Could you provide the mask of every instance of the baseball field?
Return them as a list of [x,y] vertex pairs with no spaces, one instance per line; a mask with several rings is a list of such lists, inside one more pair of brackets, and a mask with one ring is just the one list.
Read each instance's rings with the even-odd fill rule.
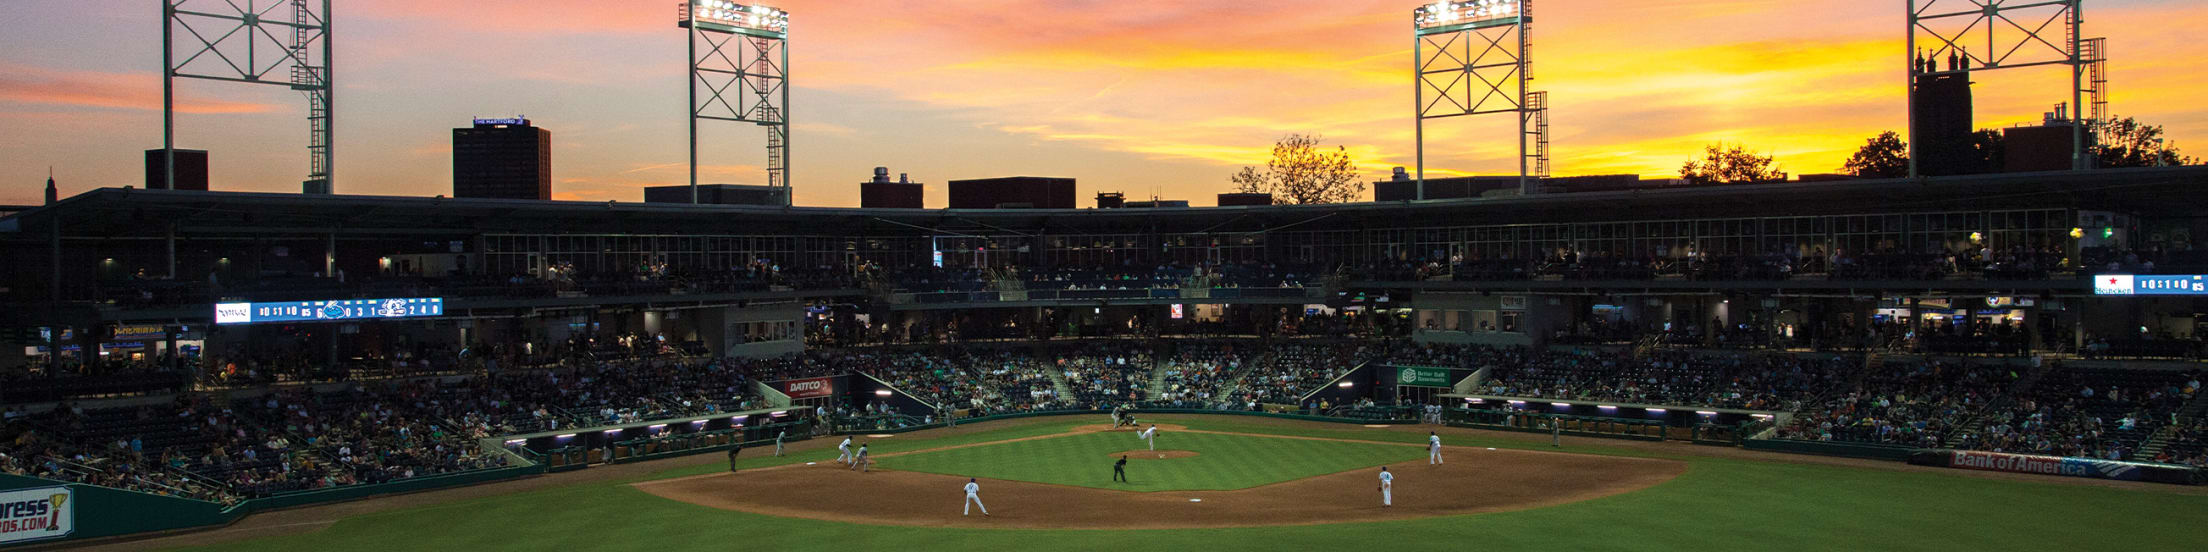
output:
[[[1546,436],[1441,428],[1446,464],[1429,466],[1423,445],[1432,426],[1375,427],[1230,416],[1161,416],[1155,452],[1128,430],[1105,430],[1102,416],[1027,418],[888,436],[855,436],[877,459],[865,474],[836,463],[836,438],[799,442],[784,458],[746,448],[733,473],[719,454],[567,472],[512,482],[260,514],[223,529],[111,545],[128,549],[196,547],[209,550],[820,550],[1115,550],[1202,547],[1210,551],[1442,546],[1517,547],[1576,550],[1958,550],[2188,550],[2208,545],[2208,495],[2200,488],[1970,472],[1682,444],[1568,438],[1553,448]],[[961,515],[962,484],[976,478],[992,516]],[[1381,508],[1375,478],[1383,465],[1396,475],[1393,507]],[[1127,456],[1127,483],[1112,481],[1112,462]]]

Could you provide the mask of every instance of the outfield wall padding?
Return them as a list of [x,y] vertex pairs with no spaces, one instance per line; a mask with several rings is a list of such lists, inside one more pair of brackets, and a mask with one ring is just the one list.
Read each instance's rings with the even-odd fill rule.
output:
[[1754,450],[1789,453],[1858,458],[1892,461],[1908,461],[1916,449],[1902,446],[1826,441],[1812,441],[1777,439],[1747,439],[1742,442],[1743,447]]
[[71,508],[72,531],[64,537],[17,544],[32,545],[151,532],[176,530],[228,523],[240,515],[226,510],[221,504],[199,500],[159,495],[92,485],[5,474],[0,474],[0,491],[46,487],[67,486],[73,496],[67,507]]

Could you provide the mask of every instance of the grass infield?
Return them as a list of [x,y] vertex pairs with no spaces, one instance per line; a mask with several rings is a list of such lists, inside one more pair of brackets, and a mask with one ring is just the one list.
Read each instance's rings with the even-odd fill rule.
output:
[[[207,550],[335,551],[448,550],[1016,550],[1107,550],[1201,548],[1217,550],[1360,550],[1375,547],[1513,547],[1566,550],[2199,550],[2208,544],[2208,496],[1957,476],[1952,474],[1680,456],[1692,463],[1686,475],[1646,490],[1552,507],[1478,515],[1339,525],[1144,531],[944,529],[863,525],[774,517],[715,509],[658,498],[616,481],[589,483],[349,517],[317,532],[228,543]],[[1417,442],[1423,434],[1226,417],[1188,416],[1157,420],[1208,430]],[[944,438],[909,436],[874,441],[875,451],[896,452],[1060,433],[1095,419],[1072,418],[1019,424]],[[748,466],[831,459],[833,449],[779,458],[747,457]],[[1455,438],[1451,444],[1536,449],[1524,442]],[[725,466],[711,464],[653,474],[655,479],[721,471]],[[1099,455],[1133,448],[1130,436],[1111,433]],[[1078,467],[1108,477],[1108,464],[1089,454]],[[957,459],[943,451],[909,457],[920,464]],[[1152,467],[1232,455],[1208,452],[1194,458],[1154,461]],[[1600,447],[1566,447],[1570,452],[1647,454]],[[1165,434],[1160,445],[1189,446],[1168,439],[1194,436]],[[1272,439],[1249,438],[1255,447]]]

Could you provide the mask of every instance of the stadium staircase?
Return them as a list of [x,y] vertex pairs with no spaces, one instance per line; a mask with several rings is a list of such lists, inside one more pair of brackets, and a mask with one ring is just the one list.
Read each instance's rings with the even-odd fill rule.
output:
[[1044,370],[1053,383],[1054,396],[1061,401],[1071,401],[1075,400],[1072,388],[1065,378],[1062,369],[1053,365],[1051,368]]
[[[2163,424],[2139,449],[2133,457],[2151,459],[2158,455],[2165,449],[2179,424]],[[2196,392],[2195,397],[2179,410],[2177,417],[2183,420],[2198,420],[2208,409],[2208,392]]]
[[2015,397],[2026,396],[2040,380],[2054,368],[2052,364],[2043,364],[2030,369],[2000,396],[1989,402],[1963,422],[1957,425],[1955,430],[1942,439],[1942,446],[1954,447],[1964,436],[1979,434],[1987,422],[1986,413],[2007,408],[2009,404],[2015,401]]
[[1172,364],[1161,358],[1153,358],[1147,387],[1145,391],[1145,397],[1152,400],[1158,397],[1162,397],[1170,390],[1167,378],[1168,367]]

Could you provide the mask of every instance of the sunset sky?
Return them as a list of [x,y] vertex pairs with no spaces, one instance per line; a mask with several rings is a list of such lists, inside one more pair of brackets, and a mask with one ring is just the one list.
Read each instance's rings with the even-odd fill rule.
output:
[[[1238,166],[1263,164],[1271,141],[1289,132],[1315,133],[1348,149],[1371,181],[1413,161],[1410,11],[1418,2],[961,0],[899,2],[783,0],[791,14],[793,182],[800,205],[856,206],[858,185],[878,164],[928,184],[928,205],[942,207],[945,180],[1016,175],[1077,177],[1082,205],[1098,190],[1211,204]],[[450,130],[474,117],[524,115],[552,132],[557,199],[640,201],[640,186],[685,182],[683,31],[674,26],[677,0],[336,0],[337,186],[340,194],[450,195]],[[1551,93],[1555,173],[1670,175],[1705,144],[1720,140],[1776,155],[1784,171],[1830,173],[1869,135],[1905,128],[1903,7],[1893,0],[1547,0],[1536,5],[1534,87]],[[0,0],[0,203],[36,203],[50,164],[66,196],[97,187],[141,186],[140,151],[161,145],[159,3],[145,0]],[[2159,125],[2193,156],[2207,153],[2208,47],[2195,36],[2208,22],[2200,0],[2087,0],[2087,36],[2108,36],[2111,111]],[[180,80],[178,147],[210,150],[217,190],[297,192],[307,166],[304,98],[278,87]],[[1428,127],[1428,174],[1516,174],[1514,122],[1498,115],[1433,122]],[[2051,66],[1977,74],[1978,125],[1995,128],[2030,121],[2067,98],[2067,70]],[[760,130],[723,123],[707,125],[700,181],[751,184],[764,181]]]

